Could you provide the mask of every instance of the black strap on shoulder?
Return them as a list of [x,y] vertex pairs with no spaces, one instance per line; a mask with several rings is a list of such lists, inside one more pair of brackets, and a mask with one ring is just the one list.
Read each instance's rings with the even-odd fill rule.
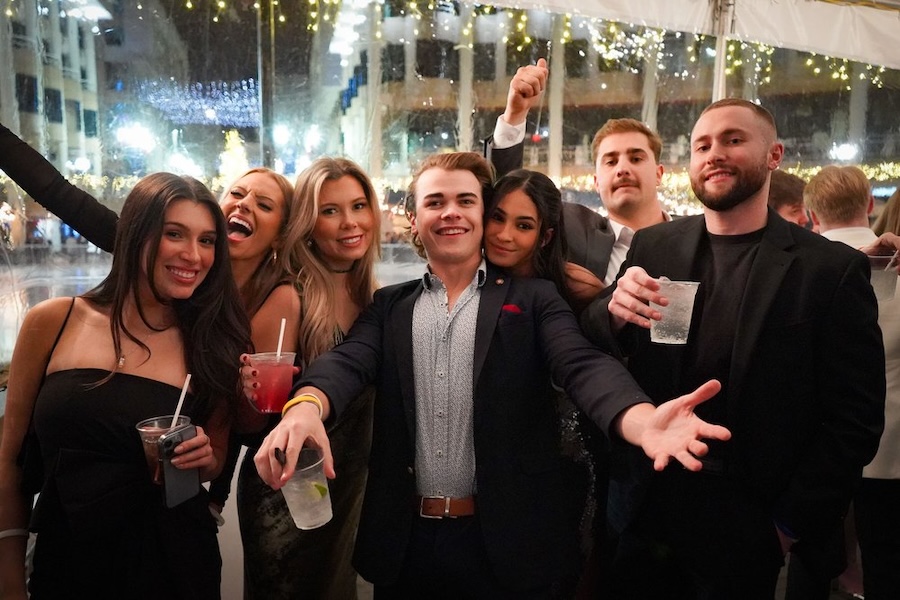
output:
[[59,341],[67,323],[73,309],[75,302],[76,298],[72,296],[71,302],[66,315],[63,321],[55,339],[48,355],[48,361],[49,363],[49,358],[53,353]]

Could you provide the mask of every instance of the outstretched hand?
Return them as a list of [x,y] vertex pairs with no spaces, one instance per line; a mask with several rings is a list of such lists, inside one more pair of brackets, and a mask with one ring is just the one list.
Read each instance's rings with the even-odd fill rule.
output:
[[639,443],[644,451],[653,461],[655,471],[662,471],[674,456],[689,471],[700,471],[703,464],[696,458],[705,456],[709,449],[703,439],[729,440],[732,433],[725,427],[707,423],[695,415],[694,410],[699,404],[715,396],[721,389],[721,383],[716,380],[710,380],[691,393],[669,401],[658,406],[647,421]]

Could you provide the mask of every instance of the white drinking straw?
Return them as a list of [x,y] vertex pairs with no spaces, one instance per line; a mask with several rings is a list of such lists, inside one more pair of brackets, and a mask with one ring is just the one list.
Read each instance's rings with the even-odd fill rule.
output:
[[286,323],[286,319],[282,317],[280,327],[280,331],[278,341],[276,354],[276,358],[280,361],[281,352]]
[[183,404],[189,385],[191,379],[191,375],[192,374],[188,373],[185,380],[172,422],[170,428],[170,430],[175,427],[181,412]]

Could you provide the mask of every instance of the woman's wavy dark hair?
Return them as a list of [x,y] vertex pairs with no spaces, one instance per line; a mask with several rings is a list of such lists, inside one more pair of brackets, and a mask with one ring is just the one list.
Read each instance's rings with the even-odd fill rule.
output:
[[[140,300],[139,287],[142,274],[147,272],[149,288],[160,303],[172,302],[183,341],[186,369],[192,376],[192,384],[198,404],[197,420],[203,422],[219,401],[227,401],[232,415],[240,393],[237,363],[239,355],[250,348],[250,324],[241,304],[230,266],[225,219],[212,193],[198,180],[169,173],[155,173],[142,178],[134,187],[125,200],[117,227],[112,265],[108,276],[95,288],[83,296],[90,301],[110,308],[110,325],[116,356],[121,354],[121,332],[145,350],[150,350],[125,327],[123,309],[129,296],[133,297],[141,319],[150,327]],[[206,277],[189,299],[167,300],[161,297],[152,275],[163,231],[166,210],[174,201],[188,200],[206,207],[214,221],[216,232],[214,260]]]
[[[503,176],[495,182],[492,197],[485,207],[485,220],[489,219],[495,208],[505,196],[517,190],[522,190],[533,202],[537,210],[540,226],[537,243],[531,258],[535,276],[552,281],[565,299],[569,300],[565,276],[565,259],[567,248],[564,231],[564,222],[561,193],[552,180],[540,172],[523,169],[517,169]],[[545,245],[540,246],[548,231],[552,229],[552,236]]]

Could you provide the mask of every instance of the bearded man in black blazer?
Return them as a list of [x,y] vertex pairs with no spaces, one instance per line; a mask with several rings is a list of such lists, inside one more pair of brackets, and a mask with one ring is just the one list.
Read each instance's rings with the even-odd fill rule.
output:
[[[885,391],[884,358],[867,258],[859,252],[788,223],[767,207],[769,179],[783,155],[772,115],[759,105],[730,98],[710,105],[701,115],[692,132],[690,178],[695,193],[704,205],[704,213],[636,232],[622,274],[610,296],[596,300],[581,316],[588,337],[618,344],[632,374],[658,405],[699,380],[716,377],[724,384],[721,393],[696,411],[705,419],[729,427],[734,437],[727,445],[711,444],[701,474],[670,468],[654,474],[648,462],[614,442],[609,515],[621,538],[612,571],[616,577],[615,598],[772,598],[785,553],[791,550],[825,575],[836,566],[822,563],[822,549],[839,528],[864,467],[875,454],[882,429]],[[662,301],[656,277],[701,282],[686,346],[651,344],[647,328],[661,314],[647,304]]]
[[[306,443],[324,448],[326,473],[334,475],[322,420],[339,413],[370,383],[376,386],[373,441],[369,474],[354,558],[358,573],[375,584],[375,595],[390,598],[542,598],[571,595],[557,587],[577,552],[577,537],[562,481],[558,425],[551,377],[611,436],[640,444],[660,469],[674,456],[690,469],[697,468],[707,445],[700,438],[728,439],[727,429],[710,426],[693,416],[693,406],[719,391],[715,381],[658,409],[654,408],[619,362],[585,340],[570,309],[547,280],[512,278],[483,261],[481,250],[484,195],[490,191],[491,171],[486,161],[474,152],[430,156],[414,176],[408,205],[414,240],[428,258],[428,271],[422,279],[381,289],[354,325],[345,342],[312,363],[296,382],[293,405],[260,448],[255,460],[261,477],[277,489],[291,476],[299,448]],[[279,448],[287,450],[286,467],[279,460]]]

